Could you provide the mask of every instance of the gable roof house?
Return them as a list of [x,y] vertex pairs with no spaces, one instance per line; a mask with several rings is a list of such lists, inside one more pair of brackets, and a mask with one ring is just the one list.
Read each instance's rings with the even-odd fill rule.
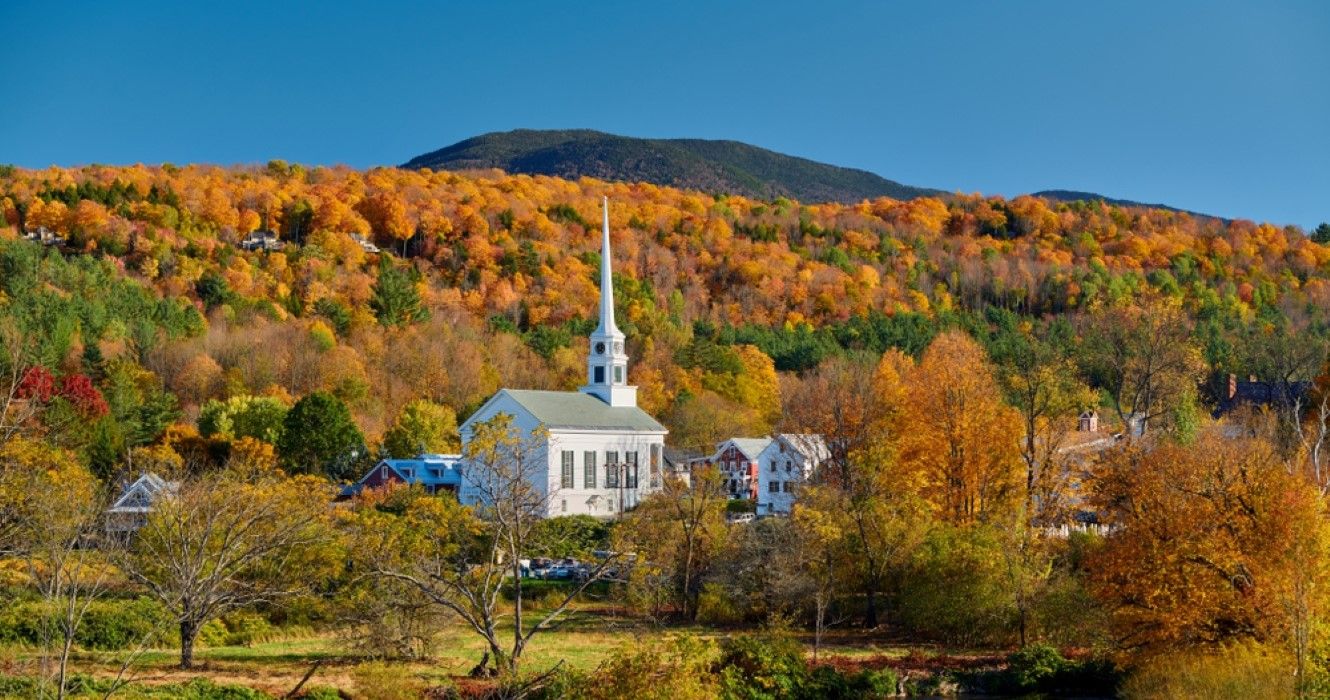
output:
[[717,444],[716,451],[707,459],[707,463],[717,468],[722,476],[727,492],[731,498],[745,499],[754,501],[758,500],[759,457],[771,442],[771,438],[741,438],[737,437],[728,439]]
[[[532,476],[533,486],[543,496],[547,515],[582,514],[610,517],[634,507],[647,494],[661,487],[664,474],[664,439],[668,430],[637,405],[636,387],[628,384],[628,363],[623,334],[616,326],[614,315],[608,200],[604,199],[603,213],[599,324],[588,338],[587,383],[576,391],[553,391],[504,388],[491,397],[459,427],[464,447],[470,444],[477,426],[502,414],[512,417],[515,428],[539,443],[536,449],[540,463]],[[468,478],[472,465],[463,464],[459,499],[470,505],[482,501],[481,476]]]
[[830,448],[822,435],[813,434],[780,433],[773,436],[758,457],[757,511],[758,515],[787,514],[791,511],[799,487],[810,479],[818,468],[831,458]]
[[338,499],[351,498],[366,489],[377,489],[393,484],[420,485],[429,494],[457,493],[461,483],[461,454],[423,454],[416,457],[404,459],[389,458],[381,460],[358,481],[342,488]]
[[161,498],[173,495],[179,489],[179,482],[165,480],[151,472],[143,474],[136,480],[125,487],[121,494],[106,512],[105,528],[108,534],[123,536],[131,535],[146,524],[147,517],[155,503]]
[[1227,390],[1217,403],[1215,417],[1223,416],[1243,406],[1258,408],[1268,407],[1277,409],[1291,407],[1297,401],[1305,398],[1312,386],[1312,382],[1299,380],[1285,381],[1264,381],[1252,376],[1245,381],[1240,381],[1235,374],[1228,375]]

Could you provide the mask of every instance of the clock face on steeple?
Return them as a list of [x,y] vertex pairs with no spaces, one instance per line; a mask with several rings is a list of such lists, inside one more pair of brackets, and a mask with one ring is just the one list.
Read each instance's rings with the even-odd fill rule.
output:
[[599,355],[604,355],[606,348],[605,342],[597,342],[594,347],[595,353]]

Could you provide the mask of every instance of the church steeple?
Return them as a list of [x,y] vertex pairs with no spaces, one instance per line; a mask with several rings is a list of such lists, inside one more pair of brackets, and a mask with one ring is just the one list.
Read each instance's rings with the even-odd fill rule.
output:
[[584,393],[594,395],[614,407],[636,407],[636,387],[627,384],[627,356],[624,349],[624,337],[614,322],[614,302],[612,281],[610,235],[608,211],[608,197],[603,200],[603,219],[601,259],[600,310],[599,324],[589,337],[590,344],[588,356],[588,383],[580,389]]
[[602,241],[602,249],[600,277],[600,315],[598,327],[595,332],[599,334],[616,335],[622,337],[617,328],[614,319],[614,304],[612,287],[611,252],[610,234],[608,212],[608,198],[604,196],[602,204],[603,216]]

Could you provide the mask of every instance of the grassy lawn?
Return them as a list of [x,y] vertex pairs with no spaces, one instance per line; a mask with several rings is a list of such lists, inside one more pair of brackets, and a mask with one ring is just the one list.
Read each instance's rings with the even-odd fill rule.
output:
[[[304,636],[280,637],[248,646],[200,647],[196,652],[196,668],[187,672],[177,668],[178,651],[170,648],[147,651],[138,658],[130,675],[138,682],[149,683],[183,682],[200,675],[221,683],[238,683],[280,696],[290,690],[316,662],[322,662],[308,684],[354,688],[353,670],[366,659],[348,652],[340,640],[332,633],[310,633]],[[536,635],[523,654],[523,667],[533,671],[547,669],[561,663],[576,669],[592,669],[619,649],[632,647],[646,637],[690,633],[714,639],[743,632],[697,627],[661,627],[638,618],[625,617],[609,609],[585,608],[562,617],[554,626]],[[442,632],[432,659],[395,663],[402,671],[434,684],[466,675],[487,650],[480,636],[458,623]],[[837,657],[850,662],[904,658],[909,654],[935,654],[940,652],[886,638],[873,638],[858,630],[830,631],[823,637],[823,658]],[[86,652],[75,656],[74,671],[105,677],[117,675],[124,660],[124,654]],[[35,662],[32,650],[10,649],[3,651],[8,673],[21,673]],[[811,654],[812,634],[799,634]],[[511,625],[502,631],[511,636]],[[528,622],[540,618],[528,614]]]

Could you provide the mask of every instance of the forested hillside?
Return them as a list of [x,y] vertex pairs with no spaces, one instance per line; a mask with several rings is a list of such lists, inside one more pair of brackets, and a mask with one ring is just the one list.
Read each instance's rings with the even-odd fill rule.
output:
[[[735,417],[727,429],[760,432],[772,428],[780,402],[776,371],[802,372],[839,353],[897,347],[916,355],[941,328],[957,326],[983,337],[1044,317],[1070,321],[1096,306],[1129,305],[1145,294],[1177,299],[1197,324],[1195,333],[1211,373],[1265,374],[1240,350],[1251,329],[1324,328],[1320,314],[1330,301],[1330,250],[1295,229],[1194,217],[1178,212],[1025,198],[875,199],[851,205],[720,197],[656,186],[517,175],[462,176],[448,172],[314,168],[274,162],[263,168],[121,167],[4,171],[0,186],[9,240],[0,244],[4,320],[31,344],[32,361],[59,373],[83,372],[112,392],[110,367],[130,366],[174,395],[186,418],[209,400],[264,394],[287,402],[323,390],[345,401],[368,436],[381,437],[406,403],[424,397],[465,415],[499,386],[575,388],[584,378],[583,336],[596,307],[598,199],[610,196],[619,313],[630,341],[632,372],[647,410],[665,417],[680,444],[702,445],[717,433],[691,428],[699,415]],[[274,230],[288,245],[279,252],[241,252],[236,243],[257,229]],[[16,240],[19,231],[43,228],[69,237],[63,252]],[[365,235],[392,254],[368,254],[349,234]]]

